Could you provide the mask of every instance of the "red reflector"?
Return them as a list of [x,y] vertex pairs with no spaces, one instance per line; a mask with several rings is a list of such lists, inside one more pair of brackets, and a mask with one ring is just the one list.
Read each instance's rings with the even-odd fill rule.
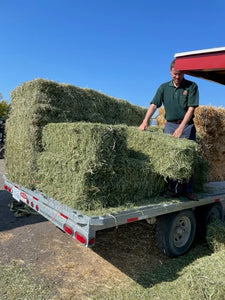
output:
[[28,199],[27,195],[23,192],[20,193],[20,194],[23,199]]
[[89,245],[93,245],[95,241],[95,239],[93,238],[89,240]]
[[34,207],[34,203],[32,201],[31,203],[31,207]]
[[39,201],[39,199],[35,197],[33,197],[34,200]]
[[62,213],[59,214],[66,219],[68,219],[68,217]]
[[8,191],[11,193],[12,192],[12,188],[8,187]]
[[216,198],[218,199],[215,199],[215,202],[220,202],[220,198]]
[[27,204],[29,204],[29,199],[26,200]]
[[4,189],[7,190],[8,188],[8,186],[6,185],[4,185]]
[[70,235],[73,235],[74,231],[73,231],[72,227],[69,226],[65,224],[64,227],[64,231]]
[[39,206],[37,204],[36,206],[36,210],[38,211],[39,210]]
[[75,236],[77,240],[83,244],[86,244],[86,238],[82,235],[80,233],[76,232]]
[[138,217],[134,217],[134,218],[127,219],[127,223],[133,222],[138,220]]

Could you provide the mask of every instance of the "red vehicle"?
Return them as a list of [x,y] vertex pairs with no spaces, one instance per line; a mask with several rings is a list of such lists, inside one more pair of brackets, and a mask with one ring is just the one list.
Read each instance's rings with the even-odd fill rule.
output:
[[225,47],[218,48],[208,49],[198,51],[194,51],[179,53],[175,54],[176,59],[175,66],[176,69],[183,71],[187,74],[193,76],[205,79],[219,83],[225,85]]

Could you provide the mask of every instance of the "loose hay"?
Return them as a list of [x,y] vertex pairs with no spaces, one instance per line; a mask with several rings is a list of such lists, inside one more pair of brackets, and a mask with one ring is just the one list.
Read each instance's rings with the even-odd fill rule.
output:
[[213,252],[217,252],[223,250],[224,252],[225,248],[225,225],[224,221],[216,219],[207,226],[207,232],[206,237],[209,249]]

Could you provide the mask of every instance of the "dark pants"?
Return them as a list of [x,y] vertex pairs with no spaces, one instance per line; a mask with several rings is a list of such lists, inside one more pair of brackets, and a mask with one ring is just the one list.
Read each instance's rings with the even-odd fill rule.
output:
[[[180,193],[185,192],[193,192],[194,182],[193,175],[192,175],[189,181],[190,182],[179,183],[176,181],[170,181],[170,188],[172,192]],[[196,129],[194,124],[189,124],[191,125],[186,125],[182,135],[181,138],[186,138],[190,140],[196,141]],[[167,120],[167,122],[164,129],[164,133],[170,134],[172,135],[179,126],[180,125],[175,123],[169,122]]]

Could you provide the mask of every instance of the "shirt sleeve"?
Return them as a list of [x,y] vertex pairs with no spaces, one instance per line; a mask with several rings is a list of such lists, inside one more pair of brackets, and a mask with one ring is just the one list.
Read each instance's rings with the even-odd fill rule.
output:
[[164,95],[163,85],[161,85],[158,89],[153,99],[152,98],[151,104],[155,104],[157,107],[158,108],[162,105],[163,101]]
[[188,102],[188,106],[192,106],[195,107],[199,106],[199,90],[197,84],[193,82],[193,83],[190,88],[189,93]]

